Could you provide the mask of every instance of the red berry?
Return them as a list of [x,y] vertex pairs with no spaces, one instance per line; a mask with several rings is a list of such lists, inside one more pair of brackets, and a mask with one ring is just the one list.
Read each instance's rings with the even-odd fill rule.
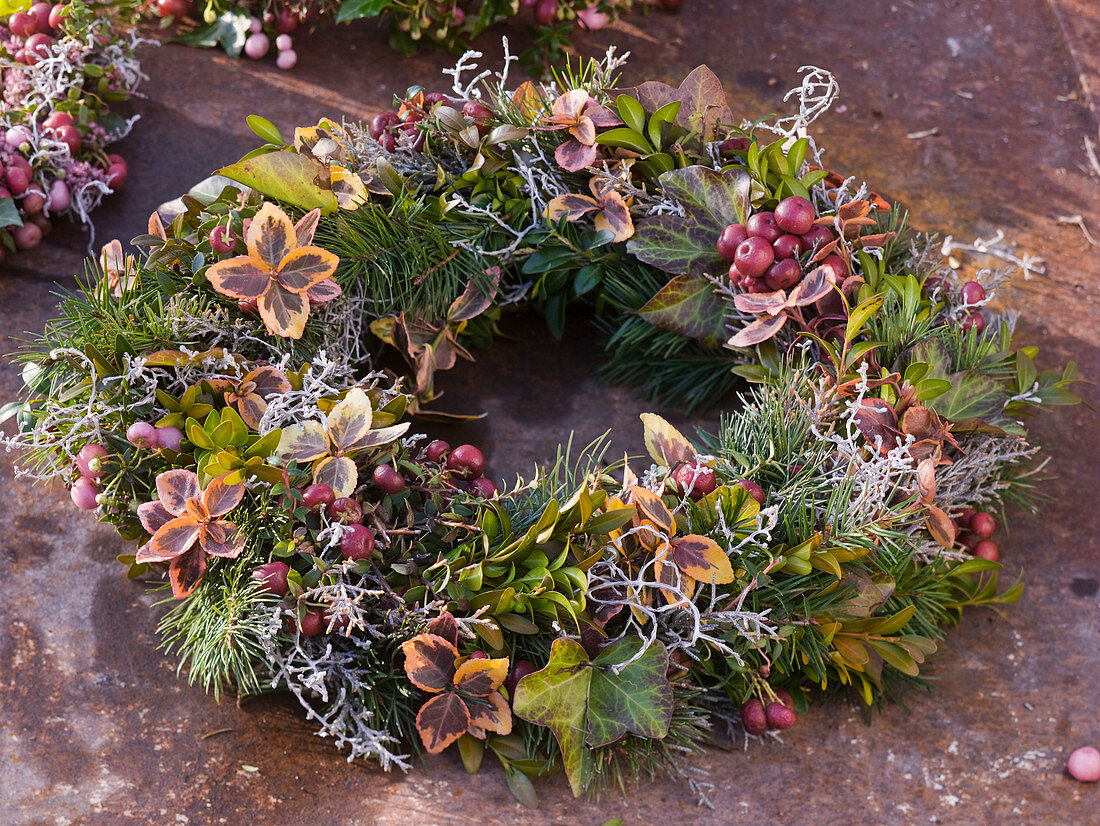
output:
[[964,331],[969,331],[972,327],[977,334],[981,334],[985,326],[985,321],[983,317],[980,313],[975,312],[963,321],[961,326]]
[[719,237],[717,243],[717,250],[718,254],[728,261],[733,262],[735,259],[738,246],[748,238],[748,233],[745,227],[740,224],[730,224],[724,228]]
[[740,480],[735,485],[741,487],[754,499],[762,506],[764,505],[766,498],[763,488],[758,484],[750,480]]
[[285,596],[289,590],[288,576],[290,569],[288,565],[280,561],[273,561],[256,567],[253,571],[252,578],[260,581],[260,590],[280,597]]
[[59,126],[53,129],[55,138],[65,143],[69,148],[71,154],[75,156],[80,150],[82,146],[82,136],[79,130],[72,124]]
[[986,298],[986,292],[982,285],[976,281],[968,281],[962,286],[961,295],[964,304],[971,305],[976,305]]
[[23,47],[26,53],[27,66],[36,64],[39,58],[48,56],[49,51],[49,47],[53,45],[54,39],[45,33],[37,32],[28,37],[25,42]]
[[50,16],[53,9],[50,4],[44,2],[34,3],[27,12],[35,19],[35,28],[37,32],[47,33],[53,28],[50,23]]
[[122,187],[125,183],[128,171],[126,166],[118,164],[111,164],[107,170],[107,183],[112,189],[116,190]]
[[237,245],[237,238],[231,227],[227,225],[218,225],[210,232],[210,242],[212,250],[216,253],[222,255],[228,254],[233,252]]
[[490,499],[496,495],[497,491],[496,485],[489,479],[485,477],[479,477],[471,480],[467,484],[467,492],[472,496],[486,499]]
[[787,691],[780,689],[775,689],[774,693],[776,697],[776,701],[780,703],[784,706],[794,711],[794,702],[792,697]]
[[981,539],[974,534],[968,531],[963,531],[957,535],[957,541],[972,552],[975,550]]
[[249,58],[258,60],[264,58],[270,47],[270,41],[266,34],[259,32],[249,35],[245,42],[243,51]]
[[472,660],[481,659],[488,659],[487,655],[481,650],[478,650],[469,655],[468,659]]
[[841,283],[844,279],[848,277],[849,271],[847,263],[838,255],[828,255],[824,260],[817,264],[817,266],[825,269],[827,273],[831,273],[833,278],[834,283]]
[[363,515],[362,508],[359,502],[348,497],[341,497],[336,499],[329,508],[330,517],[345,524],[353,524],[360,523]]
[[156,0],[155,6],[157,15],[162,19],[166,19],[171,18],[176,19],[181,18],[186,15],[190,8],[190,4],[189,0]]
[[460,477],[466,479],[473,479],[482,475],[485,465],[485,460],[481,451],[473,445],[465,444],[457,447],[450,454],[447,460],[446,467]]
[[803,273],[799,262],[792,258],[785,258],[773,264],[765,273],[764,279],[769,289],[774,290],[787,289],[796,285],[802,280]]
[[450,450],[450,445],[446,441],[440,440],[435,440],[427,445],[425,453],[426,460],[430,462],[439,462]]
[[380,147],[387,152],[394,152],[397,148],[397,138],[390,132],[384,132],[378,139]]
[[763,293],[771,291],[766,282],[763,278],[756,278],[754,279],[745,279],[745,288],[748,293]]
[[748,734],[759,736],[765,734],[768,728],[767,716],[763,704],[759,699],[753,698],[742,705],[740,711],[743,727]]
[[986,512],[976,512],[972,517],[970,523],[970,530],[977,536],[982,539],[989,539],[994,533],[996,526],[995,518],[990,514]]
[[310,485],[302,491],[303,499],[304,503],[311,511],[316,512],[324,508],[329,508],[335,503],[336,499],[335,495],[331,487],[326,484],[319,483]]
[[804,251],[803,240],[800,236],[787,234],[781,236],[772,244],[776,259],[784,259],[793,258],[800,254]]
[[972,552],[974,556],[996,562],[999,558],[999,549],[995,543],[988,539],[984,539],[976,544]]
[[53,129],[62,126],[70,126],[74,125],[74,121],[72,115],[64,111],[57,110],[50,114],[43,122],[43,126],[48,129]]
[[534,18],[537,25],[542,26],[547,26],[551,24],[557,16],[559,9],[559,5],[558,0],[538,0],[534,10]]
[[394,112],[384,112],[375,116],[372,120],[369,129],[371,137],[378,140],[390,129],[401,123],[399,116]]
[[301,618],[299,622],[297,623],[302,636],[313,637],[320,635],[325,629],[325,612],[320,608],[308,610]]
[[10,31],[18,37],[26,38],[35,33],[36,23],[35,18],[31,15],[24,11],[19,11],[11,15],[7,24]]
[[762,237],[756,236],[750,236],[737,247],[735,258],[735,264],[742,275],[754,278],[761,277],[770,265],[774,263],[775,257],[770,241]]
[[484,123],[492,119],[493,115],[492,111],[479,102],[471,100],[465,102],[462,109],[462,114],[472,118],[478,124]]
[[513,665],[509,675],[505,682],[507,688],[510,696],[514,697],[516,687],[522,679],[530,674],[535,673],[538,669],[536,665],[530,661],[524,659],[522,660],[517,660]]
[[770,244],[777,240],[784,232],[777,223],[775,213],[768,211],[762,211],[756,213],[749,218],[746,224],[746,228],[750,237],[762,237]]
[[293,11],[288,7],[282,7],[278,13],[275,20],[275,28],[278,33],[283,34],[290,34],[294,32],[300,23],[297,13]]
[[683,463],[673,472],[672,477],[683,492],[691,488],[690,499],[698,500],[711,493],[716,489],[717,483],[716,477],[712,469],[703,465],[692,463]]
[[833,232],[826,226],[822,225],[813,225],[809,231],[801,234],[803,245],[806,250],[812,249],[816,245],[818,249],[822,248],[832,242],[834,238]]
[[98,493],[98,489],[94,481],[85,477],[80,477],[73,485],[70,491],[71,498],[76,507],[86,510],[92,510],[97,506],[96,497]]
[[13,240],[17,249],[22,250],[34,249],[41,242],[43,235],[42,230],[35,224],[31,223],[27,223],[12,231]]
[[965,508],[956,519],[959,526],[963,528],[970,528],[971,521],[976,512],[974,508]]
[[342,558],[349,560],[370,559],[375,545],[375,538],[373,533],[366,527],[360,524],[351,524],[348,531],[344,533],[340,541]]
[[765,710],[766,721],[769,728],[777,730],[784,730],[789,728],[795,724],[796,720],[795,712],[790,708],[779,702],[773,702],[768,704]]
[[811,230],[815,216],[815,211],[812,203],[806,198],[799,196],[791,196],[779,202],[774,211],[774,218],[779,228],[785,232],[800,235]]
[[48,20],[49,28],[56,30],[60,28],[65,18],[64,14],[65,6],[60,3],[51,8]]
[[381,464],[374,468],[372,475],[372,479],[375,485],[384,493],[393,495],[400,493],[406,489],[406,481],[394,468],[386,464]]

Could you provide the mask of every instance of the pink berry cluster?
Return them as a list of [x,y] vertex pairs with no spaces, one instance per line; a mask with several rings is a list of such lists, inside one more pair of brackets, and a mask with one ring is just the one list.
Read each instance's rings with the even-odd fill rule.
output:
[[975,556],[995,562],[999,560],[999,548],[992,540],[996,525],[995,517],[990,513],[967,508],[954,517],[954,521],[958,530],[958,540]]
[[11,15],[7,21],[8,47],[15,62],[28,66],[34,66],[42,59],[49,56],[63,22],[64,4],[53,5],[43,2],[32,4],[27,11],[20,11]]
[[[705,464],[698,462],[682,462],[674,468],[668,478],[675,484],[674,491],[686,495],[693,500],[699,500],[714,492],[717,487],[717,478],[714,470]],[[743,479],[731,483],[733,487],[740,487],[761,506],[765,505],[766,494],[763,488],[753,480]]]
[[[273,40],[277,49],[276,65],[279,69],[288,70],[296,65],[298,57],[293,48],[291,34],[303,23],[319,14],[320,10],[316,5],[310,7],[308,11],[299,12],[300,4],[276,4],[264,4],[268,9],[261,17],[251,16],[248,34],[243,47],[243,53],[251,59],[260,60],[268,54]],[[163,20],[171,22],[184,19],[195,12],[193,0],[156,0],[151,5],[153,13]],[[241,3],[244,8],[251,4]]]
[[[70,490],[71,499],[76,507],[86,510],[92,510],[100,504],[100,479],[104,472],[104,464],[108,457],[108,450],[99,442],[88,442],[78,453],[76,459],[76,468],[79,475]],[[170,426],[157,427],[147,422],[139,421],[134,423],[127,429],[126,438],[129,443],[139,450],[164,450],[179,453],[184,434],[178,428]]]
[[[397,112],[383,112],[374,117],[369,126],[369,134],[387,151],[393,152],[400,145],[418,152],[423,148],[424,133],[418,126],[426,117],[442,106],[459,109],[458,102],[439,92],[419,92],[411,98],[403,101]],[[475,126],[482,137],[488,133],[493,115],[492,111],[479,102],[471,100],[462,102],[460,113]]]
[[496,495],[497,491],[496,485],[484,475],[485,461],[482,451],[474,445],[464,444],[453,449],[445,440],[435,440],[428,444],[424,452],[424,458],[428,463],[440,465],[448,479],[450,485],[475,497],[488,499]]
[[[800,283],[805,273],[804,263],[808,264],[811,254],[833,242],[837,238],[831,228],[816,222],[817,218],[813,203],[800,196],[791,196],[780,201],[773,211],[757,211],[742,224],[732,224],[725,227],[717,240],[717,252],[730,263],[729,276],[732,285],[750,293],[772,292],[781,289],[788,290]],[[816,264],[830,272],[835,283],[840,284],[849,274],[848,264],[838,255],[832,254]]]

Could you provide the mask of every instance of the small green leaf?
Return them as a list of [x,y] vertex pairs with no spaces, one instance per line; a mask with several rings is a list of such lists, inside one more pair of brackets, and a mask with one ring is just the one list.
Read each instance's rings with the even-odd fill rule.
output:
[[336,16],[336,22],[341,23],[362,18],[372,18],[377,16],[388,8],[393,0],[348,0],[340,6]]
[[284,147],[286,143],[278,129],[270,120],[258,115],[253,114],[247,116],[246,123],[253,132],[264,141]]
[[638,132],[642,132],[645,126],[645,113],[641,105],[636,99],[624,94],[620,94],[616,99],[616,106],[620,119],[630,128]]

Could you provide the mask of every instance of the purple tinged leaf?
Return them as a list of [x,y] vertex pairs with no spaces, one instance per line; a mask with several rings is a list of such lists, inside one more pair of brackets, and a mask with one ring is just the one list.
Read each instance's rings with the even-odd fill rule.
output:
[[715,294],[713,284],[705,277],[694,275],[681,275],[673,279],[645,304],[638,312],[639,316],[654,326],[700,341],[707,346],[717,346],[724,331],[723,307],[721,299]]
[[754,346],[771,338],[779,332],[786,322],[788,317],[784,312],[777,315],[759,319],[749,324],[728,340],[726,347],[737,348]]

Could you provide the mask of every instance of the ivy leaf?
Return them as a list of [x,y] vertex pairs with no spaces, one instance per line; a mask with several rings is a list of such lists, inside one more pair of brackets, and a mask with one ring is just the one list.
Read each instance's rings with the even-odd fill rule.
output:
[[751,180],[745,170],[734,168],[721,173],[700,165],[663,173],[659,179],[666,196],[676,199],[684,208],[685,216],[665,215],[652,217],[640,222],[627,246],[628,251],[642,261],[667,272],[698,275],[727,265],[717,252],[716,240],[727,224],[742,223],[747,218],[750,201]]
[[701,275],[681,275],[674,278],[638,310],[638,315],[652,325],[700,341],[706,346],[716,347],[724,331],[723,302],[715,295],[713,283]]
[[14,199],[8,197],[0,198],[0,227],[21,227],[23,223],[19,212],[15,205]]
[[723,87],[717,76],[705,65],[701,65],[686,76],[677,89],[657,81],[648,81],[635,88],[632,94],[651,115],[663,106],[676,101],[682,101],[675,122],[685,130],[697,132],[705,143],[715,140],[717,127],[722,124],[730,125],[735,121],[728,105]]
[[332,191],[328,169],[314,159],[290,151],[277,151],[246,159],[218,170],[218,173],[247,186],[270,198],[297,206],[305,210],[320,209],[323,215],[330,215],[337,210],[337,201]]
[[594,748],[615,742],[628,733],[651,739],[661,739],[667,734],[673,711],[673,690],[667,678],[668,654],[661,642],[651,643],[638,659],[616,673],[611,668],[630,659],[646,644],[641,639],[630,637],[612,643],[593,660],[588,700],[586,743]]
[[452,676],[455,675],[455,662],[459,653],[449,640],[433,633],[424,633],[402,643],[402,651],[405,657],[404,667],[406,674],[414,685],[425,691],[434,693],[442,691],[451,685]]

